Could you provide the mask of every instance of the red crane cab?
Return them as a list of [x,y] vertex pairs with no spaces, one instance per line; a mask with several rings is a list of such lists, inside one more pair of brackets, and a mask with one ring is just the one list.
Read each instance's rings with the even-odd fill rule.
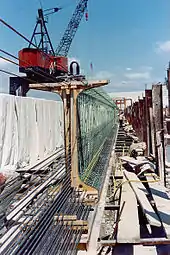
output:
[[21,50],[20,50],[18,54],[19,56],[19,72],[21,72],[26,73],[31,72],[32,69],[38,71],[42,70],[51,74],[58,75],[60,75],[68,73],[68,61],[67,57],[59,56],[53,56],[46,53],[38,49],[32,48],[25,48]]

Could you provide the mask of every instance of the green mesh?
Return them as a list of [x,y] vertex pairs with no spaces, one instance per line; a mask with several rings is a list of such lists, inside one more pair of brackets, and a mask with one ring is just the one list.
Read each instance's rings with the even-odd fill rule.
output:
[[[77,103],[78,105],[78,146],[79,168],[79,173],[80,177],[84,182],[88,184],[96,187],[100,186],[100,179],[97,175],[95,176],[93,169],[94,169],[98,161],[105,144],[110,137],[114,137],[114,135],[117,131],[117,125],[118,121],[117,112],[117,108],[114,102],[104,90],[100,89],[92,89],[82,92],[78,97]],[[92,174],[97,181],[92,183]]]

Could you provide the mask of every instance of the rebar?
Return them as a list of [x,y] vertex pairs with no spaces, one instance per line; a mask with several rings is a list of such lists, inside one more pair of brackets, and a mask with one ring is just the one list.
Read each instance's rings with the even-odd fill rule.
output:
[[[83,232],[83,228],[73,229],[71,225],[66,224],[61,218],[61,215],[76,215],[78,220],[87,220],[92,206],[81,203],[86,195],[85,191],[82,196],[78,196],[78,191],[71,187],[71,153],[68,155],[66,163],[64,150],[62,148],[60,153],[52,162],[47,160],[44,168],[39,165],[33,172],[33,178],[31,172],[25,176],[24,174],[8,183],[8,187],[16,185],[16,192],[10,195],[11,189],[6,195],[13,207],[9,206],[6,214],[8,221],[8,230],[3,237],[8,237],[0,246],[0,253],[3,255],[48,255],[77,254],[77,245],[80,241]],[[78,99],[78,128],[77,132],[78,142],[78,146],[79,174],[82,181],[96,188],[101,192],[102,186],[105,176],[111,150],[114,142],[118,127],[117,110],[113,101],[101,90],[92,89],[81,93]],[[54,216],[60,216],[60,221],[54,222]],[[0,196],[0,198],[5,198],[5,196]],[[66,164],[68,168],[66,172]],[[20,212],[17,208],[21,208]]]

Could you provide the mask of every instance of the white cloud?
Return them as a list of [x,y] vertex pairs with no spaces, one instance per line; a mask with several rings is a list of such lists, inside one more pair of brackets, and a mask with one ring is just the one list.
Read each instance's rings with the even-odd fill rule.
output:
[[128,84],[128,81],[121,81],[121,84]]
[[[153,69],[153,67],[152,66],[148,66],[142,65],[144,66],[139,66],[137,69],[141,72],[152,71]],[[129,67],[128,68],[127,66],[126,71],[131,72],[129,71],[135,70]]]
[[115,75],[111,72],[107,71],[103,70],[104,71],[100,71],[94,75],[95,76],[91,78],[96,79],[100,79],[98,80],[105,79],[110,79]]
[[152,71],[153,69],[153,67],[151,66],[141,66],[141,68],[139,69],[146,71]]
[[124,76],[129,79],[133,80],[144,79],[150,79],[150,72],[135,72],[131,73],[125,73]]
[[142,80],[137,80],[137,83],[136,80],[118,81],[119,80],[115,81],[114,81],[110,83],[110,84],[106,86],[107,91],[110,92],[125,92],[126,91],[130,92],[142,90],[144,91],[145,87],[145,82],[140,81]]
[[170,40],[162,42],[158,42],[157,45],[156,51],[159,52],[170,52]]

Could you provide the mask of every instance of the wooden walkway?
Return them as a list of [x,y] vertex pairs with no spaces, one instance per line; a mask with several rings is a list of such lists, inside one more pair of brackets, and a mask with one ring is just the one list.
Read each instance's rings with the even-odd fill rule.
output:
[[[107,254],[122,255],[120,254],[133,255],[170,255],[170,199],[166,189],[158,178],[152,173],[143,174],[142,178],[140,178],[133,172],[123,169],[122,174],[122,180],[120,201],[118,213],[119,214],[118,218],[116,234],[113,238],[109,238],[106,240],[101,240],[100,245],[107,247],[112,247],[112,252]],[[131,164],[133,164],[133,158]],[[123,205],[123,209],[121,209]]]

